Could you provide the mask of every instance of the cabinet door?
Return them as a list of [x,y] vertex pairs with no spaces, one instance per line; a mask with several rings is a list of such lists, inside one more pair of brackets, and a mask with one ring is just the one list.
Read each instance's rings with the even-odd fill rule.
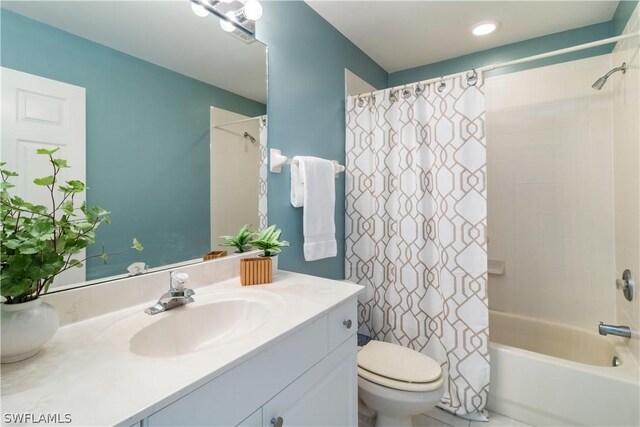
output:
[[257,410],[252,414],[237,425],[236,427],[261,427],[263,423],[262,416],[262,408],[260,408]]
[[357,401],[356,338],[354,334],[328,356],[277,395],[263,407],[264,425],[268,427],[272,425],[271,421],[280,417],[284,420],[282,426],[357,426]]

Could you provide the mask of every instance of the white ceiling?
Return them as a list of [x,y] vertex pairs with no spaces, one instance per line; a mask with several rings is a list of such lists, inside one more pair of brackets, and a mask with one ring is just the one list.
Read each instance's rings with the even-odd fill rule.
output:
[[[431,1],[339,1],[305,0],[311,7],[387,71],[393,72],[432,63],[491,48],[558,32],[610,20],[614,13],[619,1]],[[485,20],[499,20],[502,25],[495,33],[482,37],[473,36],[469,29],[476,23]]]
[[266,104],[266,57],[264,45],[258,42],[247,44],[222,30],[218,18],[211,16],[200,18],[193,14],[189,0],[155,1],[10,1],[2,0],[2,7],[152,63],[260,102]]

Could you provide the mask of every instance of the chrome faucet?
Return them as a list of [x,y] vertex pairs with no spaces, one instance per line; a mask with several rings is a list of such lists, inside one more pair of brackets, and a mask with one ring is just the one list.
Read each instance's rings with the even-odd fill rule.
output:
[[173,308],[194,302],[192,297],[195,293],[192,289],[186,288],[190,277],[185,273],[172,271],[170,274],[170,286],[169,291],[162,295],[156,304],[150,307],[145,310],[146,313],[152,315],[167,311]]
[[628,338],[632,338],[632,332],[630,327],[626,326],[618,326],[605,324],[601,321],[598,328],[599,334],[605,336],[609,334],[623,337]]

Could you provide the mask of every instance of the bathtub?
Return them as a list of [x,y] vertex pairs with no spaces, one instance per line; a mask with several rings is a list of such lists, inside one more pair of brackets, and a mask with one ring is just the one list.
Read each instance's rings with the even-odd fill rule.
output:
[[[624,426],[640,426],[640,383],[638,366],[621,337],[603,337],[592,331],[512,314],[490,311],[490,334],[491,380],[488,407],[493,411],[535,426],[561,425]],[[612,367],[614,355],[620,366]]]

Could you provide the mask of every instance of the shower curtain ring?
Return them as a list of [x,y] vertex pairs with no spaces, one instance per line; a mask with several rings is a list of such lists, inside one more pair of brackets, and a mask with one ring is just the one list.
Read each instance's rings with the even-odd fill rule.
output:
[[469,73],[467,73],[467,84],[470,86],[475,86],[477,83],[478,79],[478,75],[475,69],[471,69],[473,70]]
[[441,93],[446,89],[446,84],[443,79],[443,77],[441,77],[441,79],[440,83],[437,88],[437,91]]

